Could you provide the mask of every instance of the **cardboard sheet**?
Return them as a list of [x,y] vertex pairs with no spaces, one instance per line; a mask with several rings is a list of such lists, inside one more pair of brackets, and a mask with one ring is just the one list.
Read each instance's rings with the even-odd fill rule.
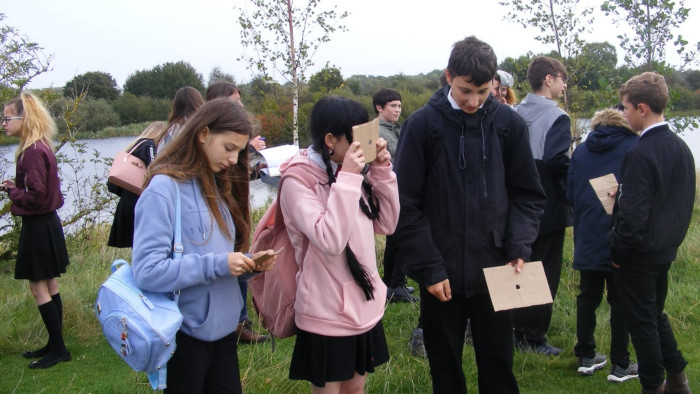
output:
[[515,268],[507,265],[483,269],[492,303],[495,311],[507,310],[535,305],[549,304],[553,302],[543,267],[541,261],[537,261],[524,264],[522,272],[516,273]]
[[613,173],[611,173],[601,177],[590,179],[589,181],[605,210],[608,215],[612,215],[615,199],[615,194],[618,187],[618,183]]
[[379,138],[379,118],[375,118],[375,119],[367,123],[352,127],[353,131],[353,141],[359,141],[364,154],[366,164],[376,160],[376,143]]

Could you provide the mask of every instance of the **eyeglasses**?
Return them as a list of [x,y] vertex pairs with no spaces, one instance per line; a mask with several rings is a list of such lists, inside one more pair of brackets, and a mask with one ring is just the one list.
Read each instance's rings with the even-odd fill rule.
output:
[[11,121],[9,120],[17,119],[21,119],[24,117],[18,116],[13,116],[9,117],[2,117],[1,119],[3,120],[2,123],[8,123]]
[[549,74],[555,77],[560,77],[565,84],[567,81],[567,77],[566,79],[563,75],[557,74]]

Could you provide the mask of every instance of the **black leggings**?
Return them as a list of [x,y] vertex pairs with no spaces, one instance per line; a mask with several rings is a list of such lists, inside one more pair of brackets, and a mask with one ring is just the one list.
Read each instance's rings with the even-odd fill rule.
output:
[[199,340],[178,331],[176,338],[177,347],[174,355],[167,364],[167,386],[166,393],[242,393],[237,352],[237,339],[234,332],[216,341],[208,342]]

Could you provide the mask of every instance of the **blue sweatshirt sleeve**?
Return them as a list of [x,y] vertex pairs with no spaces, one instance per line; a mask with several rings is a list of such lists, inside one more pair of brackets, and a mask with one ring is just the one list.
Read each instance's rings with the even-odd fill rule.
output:
[[[132,252],[134,277],[138,286],[144,290],[160,292],[176,291],[196,285],[210,283],[217,278],[231,276],[228,266],[228,253],[217,251],[202,254],[192,252],[189,244],[183,239],[185,251],[181,259],[172,259],[172,248],[174,236],[174,224],[176,189],[177,185],[174,180],[164,176],[156,176],[138,200],[135,212],[134,245]],[[186,228],[186,223],[181,224]]]

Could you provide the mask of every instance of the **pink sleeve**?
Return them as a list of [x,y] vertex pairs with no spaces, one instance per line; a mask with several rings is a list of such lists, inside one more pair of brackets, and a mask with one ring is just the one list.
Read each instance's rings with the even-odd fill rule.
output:
[[372,186],[373,193],[379,202],[380,206],[380,214],[378,220],[374,220],[374,232],[385,235],[391,234],[395,231],[398,221],[400,211],[400,207],[396,174],[392,170],[392,166],[372,166],[368,174],[368,180]]

